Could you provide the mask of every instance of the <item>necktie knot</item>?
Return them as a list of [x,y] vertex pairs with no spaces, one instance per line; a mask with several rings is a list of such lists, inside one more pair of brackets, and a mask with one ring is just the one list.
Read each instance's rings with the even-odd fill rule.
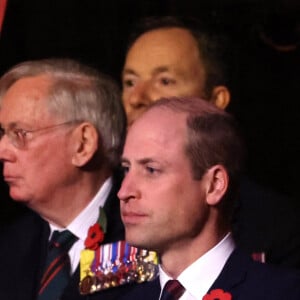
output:
[[169,280],[165,285],[161,296],[161,300],[177,300],[181,297],[185,290],[185,289],[178,280]]
[[53,247],[63,249],[64,251],[68,251],[77,239],[77,237],[72,234],[69,230],[65,230],[60,232],[58,231],[54,231],[51,238],[50,243],[50,249]]

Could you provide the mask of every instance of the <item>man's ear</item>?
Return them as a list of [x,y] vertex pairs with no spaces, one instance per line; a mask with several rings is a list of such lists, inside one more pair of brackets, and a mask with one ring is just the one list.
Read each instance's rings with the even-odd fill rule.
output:
[[87,164],[91,160],[98,148],[98,142],[99,136],[97,130],[91,123],[85,122],[81,124],[74,130],[73,135],[74,145],[73,150],[72,163],[74,166],[81,167]]
[[229,91],[227,87],[225,86],[217,86],[215,87],[214,87],[212,92],[210,102],[214,103],[218,108],[225,110],[228,105],[229,105],[231,96]]
[[208,205],[214,206],[218,204],[222,199],[228,188],[229,181],[229,177],[227,172],[223,166],[221,165],[215,165],[208,170],[205,175],[207,182],[207,189],[206,191],[207,195],[206,199]]

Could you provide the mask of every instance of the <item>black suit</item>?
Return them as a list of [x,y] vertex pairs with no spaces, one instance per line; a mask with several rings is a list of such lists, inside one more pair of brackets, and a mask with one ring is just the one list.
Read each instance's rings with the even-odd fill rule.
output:
[[[282,299],[296,300],[300,300],[300,272],[281,270],[276,267],[255,262],[239,250],[235,250],[226,263],[222,271],[209,290],[209,292],[215,289],[220,289],[231,294],[233,300],[284,300]],[[158,300],[160,292],[160,284],[158,278],[152,282],[141,284],[137,286],[127,294],[123,296],[120,300]]]
[[[0,254],[0,299],[7,300],[35,300],[41,276],[42,266],[45,260],[46,252],[50,230],[49,225],[35,213],[28,209],[17,221],[1,229],[0,237],[1,241]],[[107,217],[108,222],[107,227],[107,232],[103,243],[108,243],[124,239],[124,228],[120,218],[119,201],[115,196],[120,184],[115,184],[104,207]],[[69,284],[62,295],[61,300],[98,299],[103,299],[108,300],[117,299],[119,295],[124,293],[132,288],[132,285],[125,285],[121,287],[109,289],[86,296],[79,295],[79,266],[73,275]]]
[[258,185],[244,177],[241,183],[241,192],[237,202],[238,207],[234,217],[233,225],[234,229],[234,238],[237,244],[244,250],[250,254],[256,252],[265,252],[266,256],[266,262],[300,269],[300,206],[295,200]]

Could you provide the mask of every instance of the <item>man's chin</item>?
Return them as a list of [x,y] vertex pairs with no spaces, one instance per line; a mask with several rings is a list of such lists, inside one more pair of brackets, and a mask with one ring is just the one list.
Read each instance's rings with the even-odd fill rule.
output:
[[132,246],[136,247],[140,247],[139,244],[140,246],[140,242],[138,238],[135,237],[137,236],[133,237],[135,236],[131,234],[126,231],[125,236],[126,242]]
[[126,242],[130,245],[134,247],[135,247],[143,249],[151,250],[153,249],[150,249],[151,245],[150,245],[149,241],[142,236],[140,237],[136,234],[131,234],[126,232]]
[[10,187],[10,191],[9,192],[10,196],[14,201],[23,203],[27,203],[29,201],[26,198],[23,193],[21,193],[19,189],[12,187]]

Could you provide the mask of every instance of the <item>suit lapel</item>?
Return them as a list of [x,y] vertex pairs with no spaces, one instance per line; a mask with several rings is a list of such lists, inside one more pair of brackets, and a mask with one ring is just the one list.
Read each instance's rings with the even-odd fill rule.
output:
[[150,300],[159,299],[160,291],[161,290],[160,285],[159,278],[158,276],[155,280],[148,282],[137,284],[133,290],[127,294],[126,294],[122,297],[119,299],[126,300],[140,299],[143,300]]
[[[1,284],[0,299],[30,300],[34,299],[39,285],[42,266],[44,261],[49,233],[49,225],[33,212],[28,210],[28,211],[18,219],[8,231],[8,236],[3,238],[7,244],[3,245],[0,254],[1,258],[0,267],[3,273],[0,277],[1,279]],[[7,275],[4,270],[8,270]]]
[[106,202],[104,206],[104,210],[106,214],[107,218],[107,232],[104,239],[103,244],[114,242],[119,240],[123,240],[125,237],[125,233],[124,226],[121,220],[120,211],[120,202],[117,197],[117,193],[120,187],[121,182],[122,178],[121,174],[115,174],[113,180],[113,184],[112,189]]
[[210,291],[214,289],[222,289],[225,291],[231,291],[237,286],[244,282],[246,278],[248,268],[251,263],[251,259],[243,253],[236,249],[231,255],[225,265],[222,271],[218,277],[209,290]]
[[[146,289],[141,291],[143,291],[140,298],[136,298],[139,299],[148,300],[159,299],[159,297],[161,289],[160,284],[159,278],[158,276],[155,280],[145,283],[144,282],[145,288]],[[144,284],[140,284],[140,287],[144,286],[142,285]]]

